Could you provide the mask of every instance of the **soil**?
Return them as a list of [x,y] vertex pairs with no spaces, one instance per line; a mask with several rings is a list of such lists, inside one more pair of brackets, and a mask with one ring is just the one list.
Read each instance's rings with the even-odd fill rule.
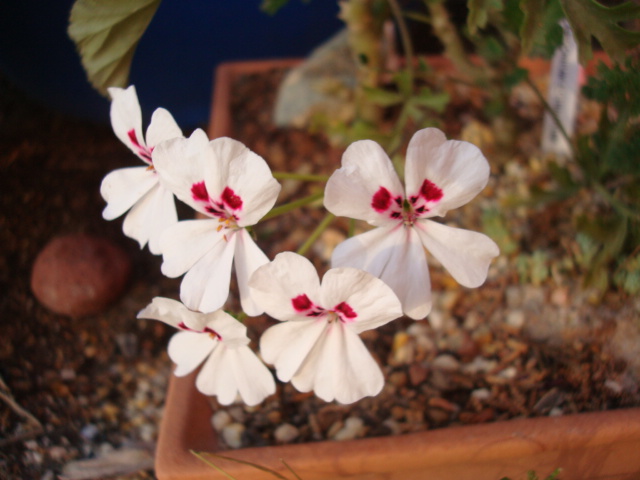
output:
[[[6,385],[0,403],[0,479],[54,478],[75,461],[106,458],[114,452],[152,452],[171,364],[164,351],[172,330],[159,322],[135,319],[136,313],[158,295],[176,298],[180,279],[165,279],[160,273],[160,260],[121,234],[121,219],[106,223],[100,214],[105,204],[98,193],[101,179],[114,168],[135,165],[136,160],[114,136],[109,126],[64,117],[33,104],[0,78],[0,249],[2,336],[0,342],[0,374]],[[417,322],[402,318],[362,337],[383,369],[387,382],[381,395],[346,406],[326,403],[279,383],[278,392],[259,409],[236,405],[225,409],[229,415],[218,423],[221,431],[233,431],[230,425],[241,425],[239,436],[224,435],[232,446],[265,444],[285,441],[300,441],[390,434],[512,418],[640,406],[638,380],[640,376],[638,301],[613,290],[601,297],[581,288],[579,267],[565,260],[576,244],[571,225],[571,212],[582,205],[568,204],[535,209],[523,207],[509,210],[506,219],[516,250],[496,260],[485,285],[472,291],[458,286],[438,264],[431,265],[435,305],[429,319]],[[96,234],[120,244],[133,259],[133,274],[125,295],[107,311],[87,318],[69,318],[51,313],[37,303],[29,289],[30,268],[38,252],[55,235],[79,232]],[[329,174],[339,166],[341,152],[320,137],[295,129],[277,129],[271,124],[270,110],[282,70],[266,76],[247,76],[239,82],[232,102],[237,113],[235,136],[267,160],[274,170]],[[501,201],[543,171],[544,159],[521,149],[509,158],[492,159],[490,143],[486,153],[492,163],[492,179],[488,188],[470,205],[449,214],[447,222],[480,231],[483,210],[503,209]],[[314,206],[264,222],[256,228],[258,242],[272,259],[279,251],[297,249],[325,214]],[[523,277],[517,266],[518,255],[544,251],[558,266],[543,279]],[[338,219],[311,251],[319,270],[326,270],[331,247],[346,234],[348,222]],[[154,478],[146,457],[131,454],[130,473],[119,478]],[[285,181],[281,201],[300,197],[324,186]],[[450,137],[464,134],[464,123],[452,111],[443,127]],[[273,321],[262,317],[247,320],[254,340]],[[519,144],[530,145],[530,127]],[[95,468],[90,479],[107,477]]]

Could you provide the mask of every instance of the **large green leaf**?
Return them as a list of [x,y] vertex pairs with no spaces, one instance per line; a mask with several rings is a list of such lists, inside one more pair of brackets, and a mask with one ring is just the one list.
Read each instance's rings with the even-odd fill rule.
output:
[[160,4],[160,0],[76,0],[71,11],[68,33],[75,43],[81,57],[82,64],[92,85],[105,96],[108,88],[112,86],[127,87],[131,63],[137,45]]
[[519,32],[521,40],[523,53],[528,54],[532,53],[550,57],[558,46],[562,43],[563,37],[563,30],[559,23],[560,19],[564,17],[561,5],[558,0],[520,0],[520,8],[524,14],[524,18]]
[[560,0],[561,4],[573,30],[579,50],[579,58],[582,65],[592,58],[591,36],[595,37],[609,56],[619,62],[623,62],[626,56],[626,51],[640,44],[640,32],[629,30],[621,26],[619,22],[626,22],[640,18],[640,5],[629,2],[610,7],[605,6],[595,0]]
[[478,29],[484,29],[488,24],[490,13],[493,11],[502,11],[503,7],[503,0],[468,0],[467,5],[468,8],[467,25],[469,32],[473,35],[477,33]]

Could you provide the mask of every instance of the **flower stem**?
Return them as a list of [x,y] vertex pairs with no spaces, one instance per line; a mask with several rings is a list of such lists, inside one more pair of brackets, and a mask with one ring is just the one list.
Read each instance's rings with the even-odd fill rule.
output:
[[526,83],[531,87],[535,94],[541,102],[546,110],[551,116],[558,129],[569,145],[573,153],[574,159],[578,159],[578,153],[574,145],[566,131],[560,119],[556,113],[553,109],[549,104],[542,93],[537,87],[534,82],[530,79],[529,75],[526,75],[525,78]]
[[323,198],[325,192],[317,192],[308,196],[283,205],[274,208],[263,217],[261,221],[267,220],[291,211],[295,209],[312,203],[318,200]]
[[392,12],[397,24],[399,31],[404,52],[405,62],[411,85],[413,86],[414,82],[414,55],[413,46],[408,28],[403,15],[401,8],[396,0],[388,0]]
[[285,172],[271,172],[275,179],[284,180],[288,179],[304,181],[315,182],[326,182],[329,177],[324,175],[303,174],[299,173]]
[[335,215],[328,213],[320,224],[316,228],[302,246],[298,249],[297,253],[304,256],[309,249],[315,242],[323,232],[331,223],[335,219]]

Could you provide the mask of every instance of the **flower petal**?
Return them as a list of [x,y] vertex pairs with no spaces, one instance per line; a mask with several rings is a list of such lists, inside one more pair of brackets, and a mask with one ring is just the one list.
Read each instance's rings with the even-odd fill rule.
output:
[[366,396],[377,395],[382,389],[384,385],[384,379],[380,368],[366,348],[358,335],[345,325],[338,323],[329,324],[324,333],[323,341],[317,343],[307,359],[292,379],[292,384],[301,391],[308,391],[312,388],[318,397],[328,402],[335,400],[344,404],[352,403]]
[[331,269],[324,276],[322,280],[322,304],[328,309],[332,309],[343,302],[351,308],[356,316],[350,319],[353,323],[347,323],[357,333],[383,325],[401,316],[402,308],[399,300],[394,292],[381,280],[362,270],[344,267]]
[[244,403],[250,406],[256,405],[263,401],[266,397],[275,393],[276,388],[273,376],[269,369],[265,366],[248,346],[243,346],[233,349],[229,349],[228,354],[231,360],[230,364],[239,393]]
[[254,272],[263,265],[269,263],[268,257],[264,253],[257,245],[245,229],[242,229],[237,232],[236,249],[234,259],[234,263],[237,279],[242,309],[248,316],[256,316],[260,315],[264,312],[251,297],[249,286],[249,280]]
[[135,87],[132,85],[125,89],[113,87],[108,89],[110,95],[112,99],[110,110],[110,117],[113,130],[116,135],[134,154],[147,163],[151,163],[144,153],[146,150],[146,145],[142,133],[142,117],[138,99]]
[[162,142],[153,150],[153,160],[154,166],[160,176],[160,180],[165,187],[170,190],[182,201],[186,203],[199,212],[207,214],[203,204],[195,200],[192,190],[193,185],[204,181],[207,170],[214,167],[218,163],[209,147],[209,143],[205,133],[201,129],[196,129],[189,138],[176,138]]
[[301,321],[293,321],[280,323],[267,329],[260,338],[260,353],[265,362],[274,365],[276,369],[277,377],[284,382],[288,382],[293,377],[321,337],[327,325],[325,319],[309,319]]
[[209,252],[194,264],[186,274],[182,281],[180,291],[180,299],[189,309],[200,311],[204,313],[212,312],[221,308],[227,300],[229,293],[231,270],[236,241],[236,235],[232,235],[228,240],[217,241]]
[[222,310],[217,310],[213,312],[205,314],[197,314],[206,320],[198,330],[202,330],[205,326],[211,329],[219,335],[226,346],[231,347],[247,345],[250,341],[247,335],[247,327],[230,315]]
[[[269,167],[264,159],[238,142],[229,138],[224,137],[212,140],[211,145],[215,152],[217,157],[226,163],[227,173],[224,186],[232,189],[242,200],[242,208],[236,213],[239,218],[238,225],[243,227],[256,224],[273,206],[282,187],[272,175]],[[218,193],[222,193],[221,189]]]
[[160,254],[160,239],[165,230],[171,226],[177,223],[178,219],[172,192],[163,188],[160,184],[156,184],[144,197],[134,205],[125,218],[123,225],[123,231],[125,235],[138,241],[141,248],[148,242],[150,251],[154,254]]
[[163,262],[161,268],[162,273],[166,276],[172,278],[178,277],[186,272],[200,259],[224,240],[222,233],[216,231],[219,224],[217,220],[202,219],[182,221],[177,223],[165,230],[160,240],[160,250],[163,256]]
[[311,302],[318,305],[321,299],[320,292],[320,283],[315,267],[308,259],[292,252],[283,252],[278,254],[272,262],[257,269],[248,282],[252,300],[271,317],[284,321],[305,318],[304,314],[294,308],[292,300],[301,295],[306,295]]
[[342,159],[342,167],[334,172],[328,181],[325,190],[324,206],[332,213],[338,216],[342,216],[364,220],[373,225],[383,225],[389,221],[389,215],[382,212],[380,208],[374,208],[372,204],[374,197],[382,188],[386,189],[390,200],[399,197],[404,200],[404,190],[390,160],[380,145],[370,140],[363,140],[352,143],[345,152]]
[[148,127],[146,133],[146,142],[148,147],[152,150],[156,146],[163,141],[178,137],[182,137],[183,135],[181,130],[170,113],[165,108],[158,108],[153,113]]
[[180,377],[188,374],[197,368],[202,362],[218,345],[219,341],[212,338],[207,333],[201,333],[182,331],[173,335],[169,342],[168,349],[169,358],[176,364],[175,375]]
[[429,252],[445,267],[458,283],[466,287],[472,288],[480,286],[486,279],[490,262],[494,258],[499,255],[499,249],[496,243],[487,236],[481,233],[451,227],[429,220],[422,220],[416,224],[416,230],[422,242]]
[[435,128],[426,128],[415,133],[410,142],[407,150],[405,171],[406,191],[409,197],[419,195],[425,180],[435,184],[443,193],[442,199],[436,203],[429,205],[429,216],[444,216],[448,210],[456,208],[467,203],[479,193],[487,184],[490,171],[489,165],[482,153],[476,146],[468,142],[453,140],[446,140],[445,134]]
[[191,312],[180,302],[172,299],[161,297],[155,297],[150,304],[138,313],[137,318],[152,319],[161,321],[175,328],[179,328],[179,325],[184,322]]
[[203,394],[211,396],[216,395],[220,404],[227,405],[233,403],[236,399],[238,391],[234,376],[234,372],[230,365],[229,350],[221,341],[208,358],[204,364],[196,379],[196,387]]
[[122,215],[141,199],[145,194],[158,184],[158,177],[156,173],[147,169],[147,167],[132,167],[115,170],[106,175],[101,184],[100,193],[107,204],[102,214],[104,219],[108,220],[112,220]]
[[424,251],[421,242],[413,228],[401,226],[381,227],[348,239],[337,246],[332,255],[332,267],[338,267],[349,266],[364,270],[381,279],[392,289],[401,301],[403,312],[408,316],[414,319],[424,318],[429,312],[431,308],[431,295],[429,274]]

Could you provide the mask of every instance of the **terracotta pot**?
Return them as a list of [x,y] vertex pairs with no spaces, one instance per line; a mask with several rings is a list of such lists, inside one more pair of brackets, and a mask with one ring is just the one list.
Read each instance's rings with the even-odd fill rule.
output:
[[[354,480],[498,480],[506,476],[518,480],[526,478],[527,471],[534,470],[543,478],[558,467],[562,468],[562,480],[640,480],[640,408],[550,417],[512,420],[478,425],[450,427],[411,434],[340,442],[328,441],[224,451],[224,455],[265,466],[291,477],[279,460],[283,458],[303,480],[349,479]],[[219,449],[218,438],[210,422],[212,412],[209,401],[195,389],[195,374],[185,377],[171,379],[156,454],[156,474],[159,480],[202,480],[216,478],[216,471],[191,454],[190,450],[214,452]],[[239,74],[295,64],[299,60],[284,60],[272,62],[246,62],[225,64],[218,66],[209,137],[233,136],[228,105],[233,79]],[[274,479],[271,475],[242,464],[216,459],[217,464],[239,480]]]

